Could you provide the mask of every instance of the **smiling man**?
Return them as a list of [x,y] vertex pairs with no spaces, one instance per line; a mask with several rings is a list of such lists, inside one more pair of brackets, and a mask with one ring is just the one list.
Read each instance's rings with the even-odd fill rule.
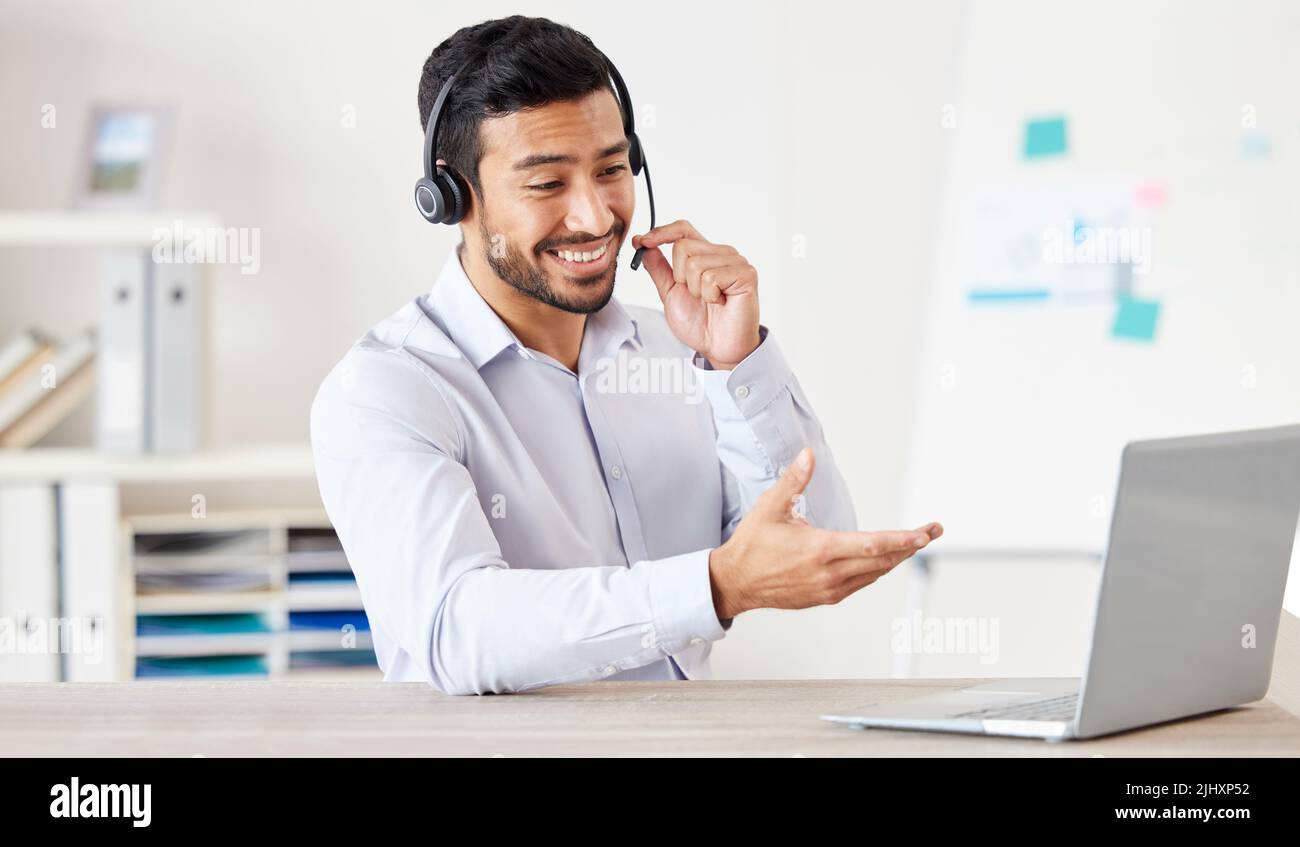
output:
[[[321,496],[358,579],[381,669],[388,680],[423,680],[451,693],[511,692],[560,683],[607,679],[692,679],[708,676],[711,643],[724,637],[735,616],[760,607],[797,608],[834,603],[873,582],[942,532],[936,523],[910,531],[858,532],[852,505],[807,398],[759,316],[757,272],[735,248],[710,242],[685,220],[631,238],[663,303],[663,311],[622,306],[613,296],[617,263],[636,205],[628,139],[606,59],[583,34],[544,19],[513,17],[461,29],[435,49],[424,67],[418,95],[422,128],[452,74],[437,139],[440,161],[463,180],[465,203],[460,249],[448,257],[434,288],[370,330],[327,376],[312,407],[312,438]],[[597,378],[615,362],[648,367],[679,362],[680,386]]]

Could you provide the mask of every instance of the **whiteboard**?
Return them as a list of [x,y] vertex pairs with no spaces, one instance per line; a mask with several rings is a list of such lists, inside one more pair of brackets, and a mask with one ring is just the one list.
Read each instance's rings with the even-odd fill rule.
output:
[[[966,9],[954,104],[942,105],[950,137],[936,259],[923,333],[917,407],[904,500],[905,525],[940,519],[953,548],[1000,551],[1104,549],[1122,446],[1129,440],[1300,422],[1300,4],[1284,2],[1103,2],[1071,7],[1063,3],[972,1]],[[1074,211],[1115,231],[1128,227],[1149,234],[1149,262],[1141,274],[1132,260],[1103,267],[1043,259],[1051,231],[1064,230]],[[1064,119],[1065,152],[1027,157],[1028,123]],[[1132,335],[1130,308],[1158,304],[1153,333]],[[1293,566],[1292,597],[1300,583]]]

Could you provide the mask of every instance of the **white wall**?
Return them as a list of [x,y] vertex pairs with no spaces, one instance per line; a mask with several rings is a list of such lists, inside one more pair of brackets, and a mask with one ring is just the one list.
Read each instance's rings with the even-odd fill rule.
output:
[[[945,140],[940,109],[954,99],[951,74],[961,18],[957,0],[911,4],[669,2],[645,6],[598,3],[104,2],[5,0],[0,5],[0,120],[6,132],[0,160],[0,207],[58,209],[68,202],[90,102],[173,100],[180,108],[163,208],[215,210],[228,226],[261,228],[261,272],[247,277],[231,266],[212,269],[210,445],[306,439],[308,406],[322,375],[366,327],[429,287],[456,233],[422,223],[412,208],[411,187],[420,172],[417,78],[431,48],[461,25],[516,12],[545,15],[582,29],[619,64],[639,108],[639,127],[656,177],[661,221],[687,216],[710,238],[736,244],[760,268],[763,318],[778,334],[822,420],[850,484],[864,529],[893,525],[910,431],[922,293],[928,284]],[[801,612],[748,614],[718,648],[716,668],[722,676],[878,676],[890,673],[889,622],[901,607],[904,575],[896,574],[837,607]],[[0,251],[0,338],[33,321],[64,333],[95,320],[93,254]],[[617,294],[627,302],[658,304],[650,282],[623,268]],[[57,106],[57,128],[40,127],[41,105]],[[65,440],[85,436],[84,419],[58,433]],[[340,126],[344,105],[355,106],[356,128]],[[806,259],[791,257],[795,236],[806,238]]]

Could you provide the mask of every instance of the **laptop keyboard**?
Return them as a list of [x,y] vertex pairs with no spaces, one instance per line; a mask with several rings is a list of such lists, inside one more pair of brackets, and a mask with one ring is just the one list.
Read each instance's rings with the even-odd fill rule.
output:
[[967,718],[981,720],[1061,721],[1073,719],[1077,710],[1078,696],[1077,692],[1057,697],[971,711],[953,715],[956,718]]

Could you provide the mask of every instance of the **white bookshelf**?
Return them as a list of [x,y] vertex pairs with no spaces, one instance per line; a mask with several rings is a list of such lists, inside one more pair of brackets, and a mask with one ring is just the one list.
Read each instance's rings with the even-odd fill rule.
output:
[[[186,454],[117,455],[86,449],[42,448],[0,451],[0,522],[5,538],[23,543],[0,544],[0,587],[5,587],[4,608],[23,608],[28,615],[95,621],[104,637],[104,654],[95,661],[70,653],[42,659],[0,657],[0,679],[89,681],[132,679],[140,658],[254,655],[262,658],[269,678],[352,679],[381,677],[376,667],[290,667],[294,652],[341,649],[340,631],[289,628],[290,615],[300,612],[351,612],[363,609],[356,583],[341,578],[351,571],[340,549],[312,549],[311,537],[332,533],[319,501],[310,448],[302,443],[200,451]],[[260,615],[268,632],[195,633],[136,636],[136,616]],[[134,541],[139,534],[239,532],[256,536],[259,541],[190,555],[164,549],[159,555],[137,556]],[[166,585],[167,578],[188,572],[264,572],[264,586],[254,590],[178,590]],[[191,492],[209,492],[213,507],[200,515],[190,510]],[[163,575],[161,589],[137,591],[137,574]],[[373,648],[368,632],[348,633],[349,646],[359,651]],[[264,490],[280,491],[288,503],[252,506]],[[322,574],[320,582],[291,582],[290,574],[305,571]],[[140,503],[163,503],[161,509],[142,511]]]
[[115,454],[88,448],[32,448],[20,450],[0,450],[0,481],[27,481],[104,480],[122,484],[150,484],[196,482],[255,482],[284,479],[314,479],[314,466],[310,447],[305,444],[277,444],[209,450],[177,454]]
[[[138,516],[162,526],[169,519],[214,530],[221,526],[265,525],[271,537],[296,521],[327,526],[319,503],[309,445],[293,443],[174,453],[114,453],[88,448],[39,448],[0,451],[0,616],[27,623],[86,621],[105,646],[101,656],[59,649],[41,656],[0,655],[0,679],[99,681],[132,678],[136,660],[135,614],[206,615],[259,614],[281,625],[296,611],[361,608],[355,585],[351,591],[310,592],[290,603],[286,550],[267,550],[262,561],[243,561],[277,576],[265,592],[180,592],[135,596],[135,560],[124,527],[139,525]],[[218,215],[209,211],[112,212],[0,210],[0,248],[95,248],[105,257],[134,255],[147,261],[160,232],[212,230],[222,226]],[[223,649],[258,644],[276,670],[283,671],[290,643],[278,635],[269,639],[231,638],[213,646]],[[195,641],[141,639],[144,656],[197,650]],[[197,521],[191,511],[190,497],[211,495],[214,512]],[[232,567],[236,560],[188,562],[195,567]],[[185,562],[154,559],[150,566],[163,571]],[[346,561],[334,555],[330,568],[347,571]],[[170,519],[149,510],[175,510]],[[258,511],[235,511],[242,502]],[[274,501],[278,511],[268,513],[266,501]]]
[[[168,450],[193,450],[202,444],[204,365],[206,358],[206,261],[183,261],[175,255],[194,239],[222,241],[231,231],[223,230],[218,214],[201,210],[121,211],[16,210],[0,210],[0,247],[53,250],[94,249],[99,255],[99,318],[93,341],[95,348],[79,390],[92,383],[99,404],[116,412],[96,414],[95,445]],[[92,367],[95,362],[112,361],[114,367]],[[68,412],[80,394],[58,411]],[[158,246],[167,246],[169,256],[159,255]],[[116,406],[105,403],[105,399],[119,401]]]
[[87,247],[148,247],[153,244],[158,230],[173,230],[177,221],[181,221],[185,228],[214,228],[220,225],[219,216],[211,212],[148,212],[144,213],[0,210],[0,245],[16,246]]

